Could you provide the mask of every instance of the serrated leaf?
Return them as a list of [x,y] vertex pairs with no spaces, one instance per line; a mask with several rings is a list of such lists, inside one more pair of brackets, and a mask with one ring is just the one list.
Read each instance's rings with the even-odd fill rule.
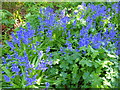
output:
[[92,61],[91,60],[83,59],[78,63],[82,65],[82,66],[86,65],[90,67],[92,66]]
[[62,61],[60,65],[60,69],[61,67],[64,71],[69,68],[68,65],[69,64],[64,61]]
[[73,65],[72,77],[75,78],[77,74],[78,69],[79,69],[77,64]]

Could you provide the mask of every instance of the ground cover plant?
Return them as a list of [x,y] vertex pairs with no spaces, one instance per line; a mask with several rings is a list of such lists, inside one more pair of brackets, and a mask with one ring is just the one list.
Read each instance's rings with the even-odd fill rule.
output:
[[[119,15],[118,11],[119,3],[115,3],[106,5],[98,3],[82,3],[73,8],[64,8],[66,9],[56,11],[50,7],[41,7],[38,12],[40,12],[35,14],[27,14],[26,19],[27,19],[25,24],[15,30],[11,35],[12,39],[8,40],[4,40],[4,45],[1,45],[2,49],[2,63],[1,67],[2,71],[2,87],[5,88],[118,88],[120,79],[118,70],[120,70],[119,65],[119,47],[120,41],[119,43],[120,36],[118,22],[118,15]],[[71,14],[66,11],[70,11],[71,9]]]

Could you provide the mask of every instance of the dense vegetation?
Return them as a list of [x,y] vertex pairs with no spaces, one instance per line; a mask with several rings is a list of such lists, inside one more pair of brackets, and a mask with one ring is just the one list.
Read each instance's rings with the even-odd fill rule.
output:
[[[2,72],[2,87],[5,88],[119,88],[119,80],[120,80],[118,71],[120,70],[119,65],[119,47],[120,41],[119,43],[120,36],[118,19],[119,13],[118,7],[120,6],[118,2],[111,3],[113,2],[104,2],[106,3],[101,2],[97,3],[93,2],[85,2],[87,3],[80,2],[76,2],[72,3],[64,2],[59,3],[59,2],[54,3],[46,2],[40,2],[32,3],[25,2],[27,3],[12,3],[12,5],[22,5],[22,9],[24,14],[20,14],[21,9],[17,9],[16,11],[12,11],[6,10],[5,6],[0,12],[2,12],[2,25],[7,27],[3,30],[2,39],[2,43],[0,47],[2,47],[2,62],[1,66]],[[13,25],[16,25],[16,20],[18,20],[20,25],[16,27]],[[5,3],[9,5],[9,3]]]

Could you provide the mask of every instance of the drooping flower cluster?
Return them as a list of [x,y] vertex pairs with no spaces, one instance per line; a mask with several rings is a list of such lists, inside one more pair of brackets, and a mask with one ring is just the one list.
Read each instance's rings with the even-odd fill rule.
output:
[[[12,34],[12,41],[7,41],[8,46],[9,46],[12,51],[12,54],[7,54],[7,58],[5,60],[5,57],[2,57],[3,62],[3,65],[7,66],[6,67],[6,69],[8,69],[12,72],[12,76],[11,77],[7,75],[4,75],[4,79],[6,82],[10,82],[13,78],[14,79],[19,76],[20,77],[25,77],[23,78],[27,81],[23,84],[25,84],[25,86],[34,85],[37,80],[37,73],[35,73],[35,74],[31,76],[30,74],[34,72],[36,70],[40,70],[44,72],[44,71],[49,68],[46,66],[51,65],[52,65],[52,61],[41,60],[43,56],[43,51],[40,51],[37,56],[38,56],[38,60],[37,58],[39,64],[36,67],[35,64],[37,63],[32,63],[32,61],[30,57],[31,56],[33,56],[37,53],[33,53],[33,49],[36,52],[38,52],[37,48],[35,47],[40,46],[40,42],[36,40],[34,44],[35,30],[31,30],[31,27],[29,23],[26,25],[28,26],[27,29],[20,28],[20,30],[15,33],[17,34],[13,33]],[[27,50],[29,50],[34,54],[29,56]],[[9,63],[9,67],[8,65]],[[17,49],[18,48],[20,49]]]
[[[11,70],[13,72],[13,76],[11,77],[6,76],[8,75],[4,75],[4,79],[6,82],[10,82],[11,78],[15,78],[17,75],[21,76],[25,76],[26,83],[26,87],[27,86],[34,84],[37,80],[37,74],[30,76],[30,72],[31,73],[36,70],[40,70],[44,72],[49,68],[46,66],[51,66],[53,62],[49,60],[52,58],[52,48],[55,47],[55,50],[59,50],[61,54],[66,54],[65,50],[66,48],[70,50],[70,51],[75,50],[77,51],[75,52],[80,52],[79,48],[84,47],[88,48],[88,44],[92,46],[92,48],[97,49],[101,47],[104,47],[108,49],[112,48],[108,45],[114,43],[115,46],[118,46],[119,42],[117,39],[117,31],[115,25],[110,22],[106,23],[107,19],[109,22],[111,18],[114,18],[109,13],[111,9],[101,5],[96,5],[90,4],[89,3],[87,7],[85,3],[83,3],[83,9],[82,14],[79,15],[79,12],[81,12],[81,8],[77,8],[79,9],[77,13],[75,13],[76,17],[77,15],[81,16],[77,19],[73,16],[74,17],[69,17],[64,14],[62,17],[57,17],[57,14],[53,12],[54,10],[50,8],[40,9],[40,17],[37,18],[40,20],[40,25],[39,25],[37,30],[34,30],[30,24],[31,23],[27,23],[27,29],[21,28],[19,28],[21,29],[15,33],[17,34],[13,33],[11,34],[12,38],[12,41],[7,41],[8,46],[9,46],[12,51],[12,55],[8,54],[4,57],[2,57],[3,63],[3,65],[6,65],[6,68]],[[78,22],[82,22],[84,21],[85,23],[82,27],[78,28],[78,24],[81,24]],[[115,9],[115,13],[119,13],[118,12],[116,8],[117,6],[115,3],[112,8]],[[42,59],[43,55],[43,51],[47,57],[47,59]],[[7,63],[11,63],[11,67],[7,67]],[[46,43],[51,43],[51,41],[54,41],[53,44],[49,45]],[[56,43],[54,44],[55,40],[57,42],[58,46],[60,46],[58,49]],[[47,88],[48,86],[49,88],[49,83],[45,83]],[[37,58],[38,60],[34,60],[35,57],[38,56]],[[87,53],[83,50],[83,54]],[[91,12],[87,13],[87,10]],[[106,24],[107,25],[109,26],[107,28]],[[39,62],[36,63],[39,59]],[[20,69],[23,68],[23,70]],[[102,27],[104,26],[105,28]]]
[[[26,87],[27,86],[35,84],[36,80],[37,82],[37,78],[36,78],[38,74],[37,73],[33,76],[31,78],[30,73],[31,73],[36,70],[42,70],[43,72],[47,69],[48,69],[47,65],[52,65],[52,61],[48,61],[42,60],[41,59],[43,55],[43,53],[41,50],[38,54],[38,58],[40,62],[39,63],[36,68],[35,65],[31,64],[29,58],[28,57],[28,53],[27,55],[26,51],[24,51],[24,56],[19,56],[18,53],[14,53],[14,55],[6,55],[8,56],[7,61],[9,59],[13,59],[13,58],[17,60],[11,60],[13,61],[6,62],[6,60],[3,56],[2,58],[3,62],[3,65],[7,65],[5,64],[10,63],[11,64],[11,68],[6,67],[7,69],[11,69],[12,73],[13,71],[13,75],[14,76],[10,77],[6,75],[4,75],[4,79],[6,82],[10,82],[11,79],[16,77],[17,76],[25,76],[26,83]],[[24,67],[22,71],[20,67]]]

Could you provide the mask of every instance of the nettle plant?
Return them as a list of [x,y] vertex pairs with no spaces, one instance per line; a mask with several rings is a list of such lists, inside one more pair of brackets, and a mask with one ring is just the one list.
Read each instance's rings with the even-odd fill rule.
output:
[[118,81],[117,83],[118,77],[118,47],[117,49],[119,43],[118,38],[117,25],[113,24],[108,18],[107,14],[112,18],[118,12],[116,11],[114,15],[109,15],[109,10],[105,6],[97,5],[96,6],[91,4],[88,6],[85,5],[85,3],[81,3],[84,10],[79,9],[78,7],[78,11],[73,13],[73,17],[66,16],[64,12],[59,13],[55,13],[53,9],[49,8],[50,7],[40,9],[40,13],[38,17],[39,23],[35,23],[39,26],[35,30],[30,24],[31,22],[27,23],[26,26],[22,27],[15,33],[11,33],[12,39],[11,41],[3,41],[6,43],[3,47],[3,56],[2,58],[3,62],[2,64],[3,88],[7,87],[18,88],[41,88],[39,87],[47,88],[50,86],[54,85],[58,88],[63,87],[70,87],[74,88],[78,87],[87,88],[113,88],[118,87]]

